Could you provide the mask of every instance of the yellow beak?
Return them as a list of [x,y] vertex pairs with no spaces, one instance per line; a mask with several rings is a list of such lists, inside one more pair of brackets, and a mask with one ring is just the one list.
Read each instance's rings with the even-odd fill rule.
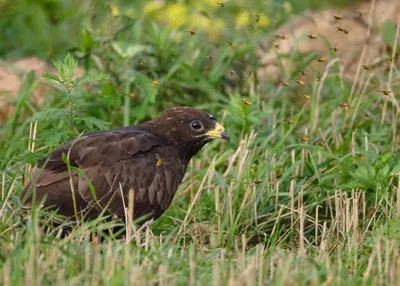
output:
[[220,138],[221,139],[227,140],[229,143],[229,135],[228,133],[222,125],[218,123],[216,123],[215,128],[212,130],[208,131],[205,135],[206,135],[214,139]]

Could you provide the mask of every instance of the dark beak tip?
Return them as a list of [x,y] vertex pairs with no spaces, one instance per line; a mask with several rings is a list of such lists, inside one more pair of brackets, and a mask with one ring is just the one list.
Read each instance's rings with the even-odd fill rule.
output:
[[225,130],[221,133],[221,138],[225,140],[229,143],[230,139],[228,132]]

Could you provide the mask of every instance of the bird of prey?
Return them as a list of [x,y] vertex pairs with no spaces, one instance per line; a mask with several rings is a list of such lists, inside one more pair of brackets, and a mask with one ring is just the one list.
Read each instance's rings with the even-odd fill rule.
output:
[[229,141],[229,135],[222,125],[210,114],[204,111],[189,107],[176,107],[165,110],[160,117],[154,119],[141,124],[108,131],[87,133],[70,141],[40,161],[34,170],[31,180],[24,189],[21,195],[21,199],[24,208],[32,208],[35,203],[56,210],[60,214],[68,217],[73,221],[78,213],[88,219],[94,219],[102,212],[125,219],[129,196],[129,190],[133,188],[133,219],[144,218],[142,222],[160,217],[170,205],[183,178],[189,162],[201,149],[204,145],[214,139],[219,138]]

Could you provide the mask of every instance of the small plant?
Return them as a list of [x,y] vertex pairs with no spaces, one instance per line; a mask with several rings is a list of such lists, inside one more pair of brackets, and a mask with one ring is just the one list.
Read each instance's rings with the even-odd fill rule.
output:
[[80,77],[77,76],[76,71],[79,63],[69,54],[62,61],[56,61],[54,64],[59,72],[59,76],[48,73],[43,74],[43,77],[48,79],[59,91],[57,94],[62,97],[62,101],[67,103],[65,108],[52,108],[36,113],[31,120],[54,120],[62,122],[61,127],[63,127],[66,133],[71,136],[76,135],[79,131],[79,129],[92,129],[95,127],[101,130],[107,129],[108,122],[86,115],[83,109],[83,101],[91,98],[91,96],[79,88],[86,83],[100,81],[109,79],[109,77],[102,73],[86,74]]

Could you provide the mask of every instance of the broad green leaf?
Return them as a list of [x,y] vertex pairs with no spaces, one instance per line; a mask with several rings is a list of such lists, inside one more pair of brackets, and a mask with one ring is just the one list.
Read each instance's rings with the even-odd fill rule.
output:
[[124,58],[131,58],[141,53],[147,49],[144,45],[132,44],[128,42],[124,41],[113,41],[111,45],[112,47],[118,55]]
[[97,73],[95,74],[86,74],[81,77],[77,80],[76,85],[81,85],[85,83],[97,81],[107,80],[111,78],[107,75],[102,73]]

